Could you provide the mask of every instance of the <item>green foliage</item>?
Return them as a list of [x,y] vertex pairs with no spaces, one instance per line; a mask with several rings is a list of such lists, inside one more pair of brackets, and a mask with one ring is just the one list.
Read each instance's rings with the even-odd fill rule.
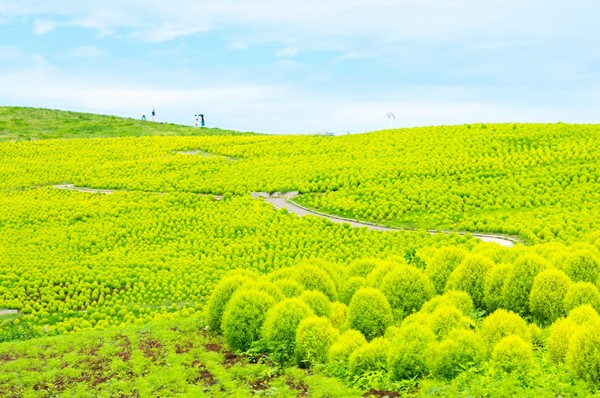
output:
[[492,312],[504,306],[504,298],[503,293],[506,288],[506,284],[509,276],[513,270],[513,265],[509,264],[499,264],[487,271],[484,282],[484,304],[488,312]]
[[339,329],[343,329],[347,322],[348,314],[348,307],[344,304],[339,302],[335,302],[331,304],[331,309],[330,313],[329,318],[335,328]]
[[503,293],[503,300],[505,308],[524,316],[530,314],[529,302],[529,298],[535,277],[544,270],[551,267],[550,263],[543,258],[534,254],[528,253],[521,256],[515,261],[514,266],[507,279]]
[[295,350],[295,345],[296,331],[300,322],[307,317],[314,315],[311,309],[305,303],[298,299],[293,298],[291,299],[286,299],[276,304],[268,310],[264,322],[262,335],[268,349],[277,360],[284,363],[291,359]]
[[580,326],[594,323],[600,319],[598,312],[594,308],[587,304],[585,304],[572,309],[569,313],[567,319],[572,320],[576,325]]
[[329,317],[331,313],[331,303],[326,296],[322,292],[313,290],[305,290],[299,297],[299,299],[306,303],[312,310],[317,316],[324,317]]
[[211,330],[217,333],[221,333],[221,322],[225,308],[231,297],[241,285],[248,281],[248,278],[240,275],[235,275],[233,276],[225,277],[216,285],[207,303],[206,309],[207,315],[207,323]]
[[535,277],[532,289],[530,295],[530,309],[534,317],[543,325],[549,325],[560,317],[565,315],[564,307],[563,303],[568,290],[572,282],[565,273],[556,269],[548,269],[541,272]]
[[383,336],[387,327],[391,325],[393,321],[392,309],[383,293],[377,289],[369,288],[362,288],[355,293],[348,308],[348,324],[350,328],[358,330],[370,341],[377,337]]
[[421,306],[433,296],[434,291],[434,287],[430,280],[419,270],[411,266],[403,265],[388,273],[382,281],[381,289],[394,312],[394,317],[398,320],[421,308]]
[[587,282],[578,282],[571,284],[564,298],[564,308],[566,313],[577,307],[584,304],[589,304],[598,311],[600,308],[600,293],[597,287],[591,283]]
[[564,270],[574,282],[585,282],[596,283],[600,274],[600,260],[597,251],[587,250],[579,250],[568,257],[564,265]]
[[444,292],[448,279],[452,273],[460,264],[463,260],[467,252],[461,248],[455,247],[446,247],[437,251],[428,265],[425,271],[425,273],[432,282],[434,284],[436,292],[440,294]]
[[409,249],[405,251],[405,253],[404,258],[407,264],[421,270],[425,270],[426,266],[426,264],[424,260],[417,255],[416,250],[416,249],[412,248],[414,249]]
[[352,262],[348,265],[348,277],[350,278],[354,277],[365,278],[381,263],[381,260],[375,259],[370,259],[362,259],[356,260]]
[[365,278],[361,277],[350,277],[347,281],[343,290],[340,295],[340,301],[346,304],[349,304],[355,292],[360,289],[367,286],[367,282]]
[[469,330],[455,329],[444,339],[439,342],[435,342],[429,345],[427,349],[427,361],[428,367],[432,375],[437,378],[449,380],[466,370],[470,368],[479,366],[486,359],[486,350],[484,342],[480,336]]
[[281,290],[285,297],[290,298],[297,297],[301,295],[304,291],[304,287],[297,282],[291,279],[283,279],[277,281],[277,287]]
[[496,343],[506,336],[513,335],[517,335],[527,342],[531,342],[531,335],[527,324],[519,315],[512,312],[501,309],[499,309],[485,318],[482,325],[480,333],[482,337],[490,349],[492,349]]
[[493,263],[489,260],[479,255],[467,255],[458,267],[451,274],[446,285],[446,290],[459,290],[467,292],[471,297],[475,306],[479,308],[484,308],[484,284],[486,273],[493,267]]
[[427,360],[426,347],[435,340],[435,336],[429,327],[414,323],[415,324],[404,325],[395,332],[391,339],[390,349],[388,359],[388,367],[391,380],[404,380],[418,378],[424,376],[427,372]]
[[295,358],[298,365],[304,367],[309,368],[317,364],[325,364],[327,359],[327,354],[331,346],[339,336],[339,332],[332,326],[330,321],[326,318],[318,317],[308,317],[301,321],[297,329],[296,336]]
[[531,343],[524,340],[519,336],[515,335],[510,335],[497,342],[493,349],[491,356],[491,363],[494,368],[502,372],[509,373],[515,372],[518,373],[523,374],[527,373],[533,364],[533,356]]
[[457,308],[466,316],[471,316],[475,310],[473,302],[468,293],[461,291],[449,290],[442,295],[434,297],[422,306],[421,311],[427,313],[432,313],[437,309],[446,306],[453,306]]
[[367,344],[367,341],[363,335],[359,331],[351,329],[343,333],[330,347],[327,356],[329,365],[333,373],[339,376],[343,376],[348,368],[350,355],[358,348]]
[[573,336],[567,352],[566,361],[568,365],[575,377],[580,378],[596,386],[600,386],[600,322],[595,322],[594,324],[583,326],[575,332]]
[[262,329],[266,314],[269,308],[275,304],[275,300],[267,293],[253,289],[245,290],[239,290],[235,292],[227,304],[223,315],[221,327],[223,331],[223,335],[229,347],[233,350],[239,352],[243,352],[249,349],[253,343],[259,341],[262,336]]
[[429,317],[429,325],[438,338],[445,338],[453,329],[468,329],[472,324],[471,319],[463,315],[463,314],[460,310],[453,306],[442,306],[434,310]]
[[546,345],[548,358],[554,363],[564,362],[566,357],[570,342],[573,336],[578,329],[577,324],[570,319],[564,318],[557,321],[551,326]]
[[335,301],[337,298],[337,293],[335,283],[329,274],[318,267],[310,263],[304,263],[295,267],[292,277],[302,285],[303,285],[306,290],[314,290],[319,291],[326,295],[330,301]]
[[360,346],[356,348],[349,358],[349,367],[350,373],[355,377],[360,376],[368,372],[387,371],[387,354],[390,343],[384,337],[379,337],[374,339],[369,343]]

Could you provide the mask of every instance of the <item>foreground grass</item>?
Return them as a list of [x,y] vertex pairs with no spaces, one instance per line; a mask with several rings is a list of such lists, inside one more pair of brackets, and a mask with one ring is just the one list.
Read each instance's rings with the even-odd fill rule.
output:
[[0,142],[5,141],[70,138],[114,137],[137,136],[174,136],[207,135],[239,134],[235,132],[214,128],[197,128],[173,124],[151,122],[119,117],[75,112],[23,107],[0,107]]

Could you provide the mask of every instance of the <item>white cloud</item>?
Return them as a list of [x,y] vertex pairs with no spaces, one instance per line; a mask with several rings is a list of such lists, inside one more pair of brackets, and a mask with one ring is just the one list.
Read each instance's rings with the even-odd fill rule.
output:
[[47,33],[55,29],[58,25],[55,21],[44,19],[36,19],[33,24],[33,32],[38,35],[42,35]]

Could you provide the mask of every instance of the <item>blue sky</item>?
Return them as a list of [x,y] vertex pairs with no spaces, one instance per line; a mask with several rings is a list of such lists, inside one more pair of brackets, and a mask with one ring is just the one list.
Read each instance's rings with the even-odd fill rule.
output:
[[273,133],[354,133],[391,127],[393,122],[386,114],[394,113],[396,127],[483,122],[596,122],[600,120],[600,23],[600,3],[590,0],[556,1],[391,0],[217,1],[114,1],[90,2],[67,0],[44,1],[0,0],[0,105],[23,105],[114,114],[138,118],[156,108],[159,120],[193,125],[195,113],[204,113],[209,126]]

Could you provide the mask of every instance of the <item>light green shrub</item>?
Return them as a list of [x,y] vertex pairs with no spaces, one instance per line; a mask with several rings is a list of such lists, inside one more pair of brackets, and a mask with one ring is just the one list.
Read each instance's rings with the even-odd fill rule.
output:
[[367,286],[377,288],[381,288],[384,279],[387,274],[407,264],[403,263],[405,264],[389,261],[383,261],[377,265],[373,271],[367,276]]
[[336,375],[342,375],[348,367],[348,361],[351,354],[359,347],[367,344],[367,341],[363,335],[359,331],[351,329],[343,333],[331,346],[328,351],[328,363]]
[[531,342],[531,338],[530,331],[526,322],[517,314],[510,311],[499,309],[485,318],[480,331],[482,337],[490,349],[500,340],[505,337],[514,334],[519,336],[528,342]]
[[405,265],[399,267],[386,275],[382,283],[381,289],[394,312],[394,316],[398,320],[420,309],[422,305],[432,297],[434,292],[434,287],[430,280],[419,270],[411,266]]
[[566,358],[566,362],[574,376],[583,380],[597,387],[600,387],[600,321],[593,324],[581,327],[575,332],[569,345]]
[[368,372],[384,371],[387,370],[387,354],[389,347],[389,341],[382,337],[377,337],[369,343],[359,347],[349,356],[349,367],[350,373],[354,376],[360,376]]
[[330,314],[329,318],[333,326],[338,329],[342,329],[346,325],[348,316],[348,307],[344,304],[339,302],[335,302],[331,304]]
[[246,277],[239,275],[224,277],[215,287],[206,305],[207,319],[207,325],[209,326],[210,330],[216,333],[221,333],[221,324],[224,311],[227,304],[237,289],[248,280]]
[[515,261],[514,266],[507,279],[503,293],[503,300],[505,308],[524,316],[530,314],[529,303],[529,298],[535,277],[542,271],[551,267],[550,263],[545,259],[536,254],[528,253],[521,256]]
[[486,258],[479,255],[471,254],[464,258],[460,265],[454,270],[450,276],[446,285],[446,290],[459,290],[467,292],[472,298],[475,307],[480,308],[484,307],[483,299],[484,295],[484,284],[486,273],[493,267],[493,263]]
[[298,326],[302,319],[314,315],[309,306],[299,299],[293,298],[286,299],[276,304],[267,311],[263,328],[263,338],[269,351],[278,362],[286,362],[292,358],[295,348],[296,331]]
[[448,335],[450,331],[459,328],[469,328],[472,324],[471,319],[464,316],[460,310],[453,306],[444,306],[436,309],[429,317],[429,323],[430,327],[437,337],[438,338],[442,338]]
[[241,287],[240,285],[240,290],[247,290],[251,289],[261,291],[265,293],[270,295],[276,302],[283,300],[285,296],[279,287],[275,283],[271,282],[265,278],[256,278],[253,280],[249,280],[245,282]]
[[514,373],[526,374],[533,365],[533,355],[531,343],[524,340],[519,336],[515,335],[511,335],[501,339],[494,346],[491,357],[491,363],[494,368],[502,372],[509,373]]
[[340,295],[340,301],[348,305],[350,301],[355,292],[361,288],[366,287],[367,285],[366,279],[362,277],[351,277],[346,283]]
[[426,352],[428,345],[435,341],[435,336],[429,327],[416,323],[412,323],[397,329],[391,336],[391,342],[388,357],[388,367],[391,380],[400,380],[411,379],[421,377],[427,373]]
[[485,360],[486,356],[486,351],[485,344],[481,337],[469,330],[459,329],[455,329],[444,339],[439,342],[435,342],[429,345],[427,349],[427,363],[429,370],[435,378],[448,380],[452,379],[468,368],[477,366]]
[[437,293],[439,294],[444,293],[447,281],[451,274],[461,263],[468,252],[463,249],[455,247],[444,247],[437,251],[430,261],[429,261],[425,271],[426,276],[430,279],[434,286]]
[[233,295],[226,305],[222,320],[222,325],[223,335],[229,347],[234,351],[241,352],[248,350],[252,343],[261,339],[262,329],[266,313],[270,307],[275,304],[275,300],[268,294],[264,292],[255,290],[243,290],[239,289]]
[[326,318],[313,316],[303,319],[298,326],[296,333],[295,359],[297,364],[302,367],[309,368],[316,364],[325,364],[327,359],[327,354],[332,344],[339,337],[339,331],[332,326],[330,321]]
[[314,290],[319,291],[326,295],[330,301],[335,301],[337,298],[337,292],[335,283],[329,274],[315,265],[308,263],[303,263],[294,267],[294,271],[292,272],[291,277],[302,285],[307,290]]
[[600,318],[597,311],[593,307],[588,304],[585,304],[572,309],[569,313],[567,317],[569,319],[579,326],[590,324],[597,322]]
[[598,311],[600,311],[600,293],[597,287],[591,283],[587,282],[577,282],[572,284],[571,284],[564,299],[564,308],[566,312],[568,312],[577,307],[584,304],[588,304]]
[[377,266],[381,264],[382,260],[376,259],[370,259],[361,259],[352,261],[348,266],[348,277],[352,278],[353,277],[357,277],[366,278]]
[[584,282],[597,283],[600,272],[600,260],[595,252],[583,249],[577,251],[568,257],[563,266],[563,268],[567,275],[575,282]]
[[301,295],[304,291],[304,287],[297,282],[291,279],[283,279],[276,282],[276,284],[280,290],[281,290],[285,297],[290,298],[297,297]]
[[423,305],[420,312],[432,313],[438,308],[446,306],[453,306],[457,308],[466,316],[471,316],[475,308],[472,300],[469,294],[463,291],[457,291],[451,290],[444,293],[443,295],[434,297]]
[[487,272],[484,282],[484,304],[487,311],[492,312],[504,306],[504,299],[503,294],[507,280],[513,269],[513,264],[500,264],[495,266]]
[[535,277],[530,296],[530,310],[537,321],[546,326],[552,323],[560,317],[565,315],[564,306],[564,300],[571,283],[571,281],[565,273],[557,269],[551,268],[541,272]]
[[298,298],[304,302],[312,309],[316,316],[329,317],[331,312],[331,303],[325,294],[319,291],[313,290],[305,290]]
[[356,292],[351,301],[348,310],[348,323],[349,327],[360,331],[369,341],[377,337],[383,336],[387,327],[391,325],[393,321],[392,309],[382,292],[377,289],[369,288],[362,288]]
[[547,354],[549,360],[554,363],[564,362],[565,360],[571,339],[579,327],[570,319],[564,318],[555,322],[550,328],[550,332],[546,342]]

